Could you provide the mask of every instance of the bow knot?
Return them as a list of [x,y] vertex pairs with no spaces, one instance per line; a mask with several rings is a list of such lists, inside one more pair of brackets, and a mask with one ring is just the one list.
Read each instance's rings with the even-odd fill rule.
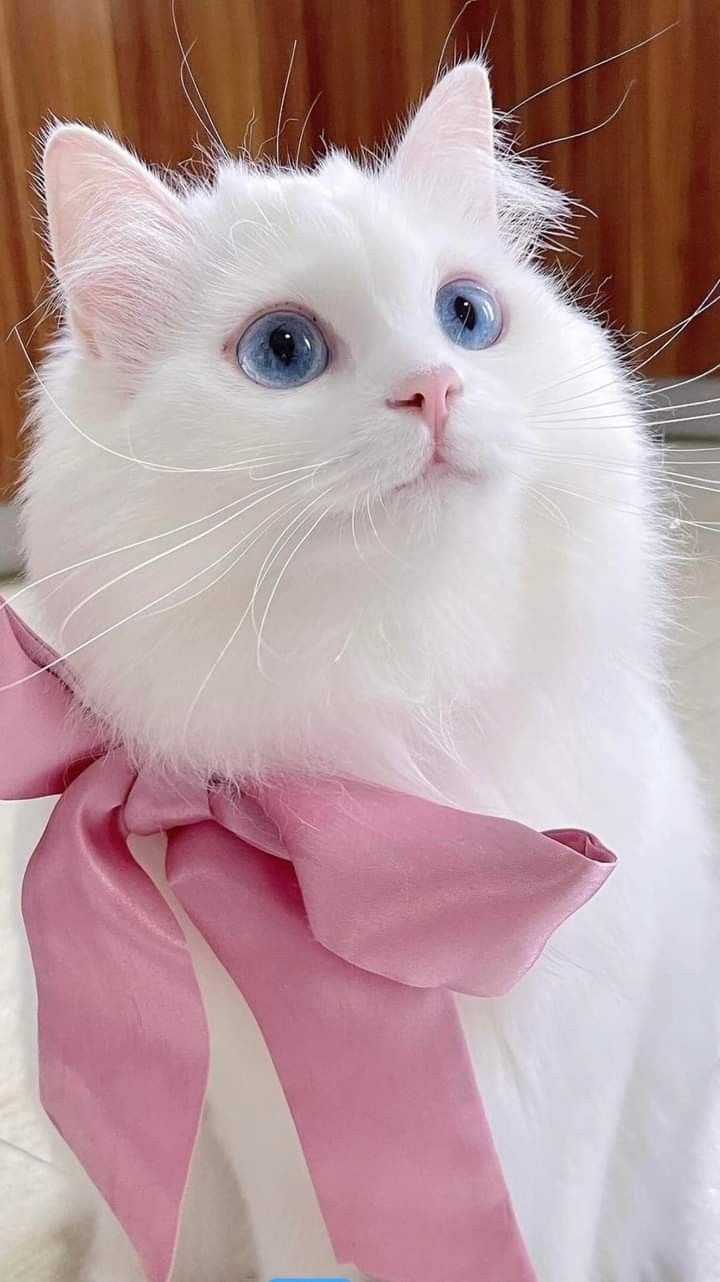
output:
[[511,1206],[475,1082],[451,991],[487,996],[503,994],[526,973],[557,926],[601,888],[615,859],[592,835],[574,829],[540,833],[510,820],[471,814],[354,781],[296,777],[230,791],[135,769],[123,747],[107,747],[76,699],[57,656],[6,607],[0,610],[0,741],[9,747],[0,762],[0,796],[16,799],[62,794],[25,873],[23,911],[37,980],[41,1095],[46,1110],[114,1210],[138,1250],[150,1282],[170,1282],[181,1207],[206,1090],[209,1056],[207,1023],[187,941],[168,902],[129,852],[127,836],[167,832],[166,872],[174,894],[238,985],[263,1033],[290,1107],[336,1256],[390,1282],[478,1282],[533,1282],[534,1276]]

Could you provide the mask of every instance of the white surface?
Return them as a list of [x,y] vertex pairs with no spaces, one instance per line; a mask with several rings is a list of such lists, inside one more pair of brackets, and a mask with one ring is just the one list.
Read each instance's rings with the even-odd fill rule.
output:
[[[48,1162],[48,1150],[33,1106],[31,1086],[22,1070],[18,1033],[21,990],[22,941],[18,929],[19,887],[17,874],[2,859],[3,847],[8,848],[8,826],[12,821],[12,807],[0,807],[0,1279],[4,1282],[75,1282],[87,1237],[87,1226],[70,1222],[65,1204],[63,1174]],[[697,530],[695,549],[684,570],[682,629],[677,629],[673,660],[674,696],[692,748],[704,772],[709,792],[720,820],[720,602],[720,525],[715,529]],[[718,1236],[711,1258],[717,1259],[720,1236],[720,1105],[720,1090],[717,1117],[708,1124],[708,1206],[714,1208]],[[699,522],[720,521],[720,496],[699,490],[692,492],[692,514]]]

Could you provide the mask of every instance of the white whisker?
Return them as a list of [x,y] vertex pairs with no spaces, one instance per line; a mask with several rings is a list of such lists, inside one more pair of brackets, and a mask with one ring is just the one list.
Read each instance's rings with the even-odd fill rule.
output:
[[[634,369],[635,374],[663,351],[684,332],[688,325],[720,301],[720,292],[716,293],[720,284],[720,277],[715,280],[704,297],[694,310],[681,320],[635,347],[629,355],[633,357],[655,343],[670,335],[670,339],[659,349],[653,353]],[[531,395],[536,396],[575,381],[582,376],[606,369],[606,360],[599,363],[580,367],[571,374],[553,382],[533,389]],[[599,388],[591,388],[552,403],[559,404],[574,400],[587,395],[593,394],[612,384],[608,383]]]
[[14,607],[16,602],[26,593],[60,576],[107,558],[168,537],[200,524],[217,516],[244,501],[243,497],[239,497],[209,513],[168,530],[110,549],[70,564],[25,584],[9,598],[0,602],[0,612],[8,606]]
[[[332,504],[324,509],[297,543],[291,552],[277,576],[266,605],[257,634],[256,655],[257,666],[261,674],[267,678],[267,674],[263,670],[261,657],[263,642],[263,634],[271,607],[283,579],[292,561],[320,523],[329,514]],[[319,495],[316,502],[321,501],[331,491],[327,490],[323,494]]]
[[300,165],[300,156],[306,130],[308,125],[313,111],[319,100],[322,95],[322,91],[319,91],[315,96],[310,105],[303,120],[296,150],[295,164],[298,169]]
[[329,489],[322,494],[313,498],[285,527],[278,536],[268,551],[258,571],[250,602],[250,614],[254,630],[257,636],[258,627],[255,604],[263,584],[276,560],[282,552],[294,529],[302,520],[306,512],[312,509],[320,499],[330,492]]
[[[619,424],[610,422],[587,422],[580,420],[575,422],[559,423],[553,419],[535,418],[535,422],[557,432],[566,431],[600,431],[604,432],[616,430],[629,431],[633,430],[632,414],[628,412],[628,422]],[[644,430],[657,429],[688,423],[697,423],[720,417],[720,411],[700,416],[696,415],[683,416],[670,419],[660,418],[656,421],[643,420],[642,425]]]
[[[239,620],[203,679],[191,703],[185,718],[183,730],[183,737],[186,744],[192,717],[204,693],[218,668],[234,643],[253,608],[258,584],[256,578],[256,585]],[[303,513],[308,509],[304,508]],[[277,546],[274,542],[273,547]]]
[[204,585],[188,596],[148,613],[147,618],[173,610],[206,593],[224,578],[235,568],[262,536],[266,529],[300,502],[303,498],[293,500],[277,511],[269,514],[239,541],[209,564],[193,574],[174,590],[179,592],[207,573],[236,552],[247,542],[247,547],[209,583]]
[[95,589],[74,606],[61,625],[59,637],[61,644],[68,625],[78,612],[105,591],[134,574],[207,537],[236,519],[255,506],[305,479],[304,477],[298,477],[282,486],[265,491],[218,523],[182,541],[129,568]]
[[[348,455],[342,454],[318,463],[310,463],[264,476],[258,477],[254,475],[255,467],[250,471],[249,475],[252,480],[258,480],[262,482],[277,479],[284,476],[300,472],[309,472],[314,475],[319,468],[329,466],[332,464],[343,461]],[[269,463],[264,466],[270,466]]]
[[286,77],[281,97],[279,108],[276,135],[276,163],[280,167],[280,138],[282,130],[282,118],[292,73],[298,42],[295,38],[292,48]]
[[[360,500],[359,494],[353,501],[350,526],[351,526],[351,535],[354,548],[361,562],[365,567],[384,587],[388,586],[387,581],[382,575],[374,564],[369,561],[361,549],[357,534],[357,511]],[[367,504],[367,496],[365,501]]]
[[643,508],[638,505],[631,506],[617,502],[613,499],[592,495],[585,494],[571,489],[556,482],[544,479],[536,481],[536,485],[544,489],[549,488],[559,493],[582,500],[605,509],[610,508],[633,516],[644,514]]
[[[190,107],[201,126],[213,141],[217,143],[222,153],[227,156],[227,149],[217,128],[198,85],[189,60],[192,51],[196,42],[192,43],[186,50],[183,45],[178,23],[176,9],[176,0],[171,0],[171,13],[174,32],[181,55],[180,80],[185,96]],[[200,114],[185,81],[185,74],[190,76],[190,80],[205,113],[205,120]]]
[[[34,680],[45,672],[50,671],[61,666],[68,660],[131,621],[143,614],[146,610],[151,609],[161,601],[165,600],[178,589],[174,586],[153,601],[145,604],[134,610],[120,620],[100,631],[71,649],[58,656],[47,664],[37,668],[33,672],[0,687],[0,694],[23,685]],[[288,488],[292,485],[297,484],[296,480],[288,483],[275,492]],[[254,500],[258,502],[271,495],[262,495],[260,499]],[[68,619],[66,619],[63,627],[67,626]],[[132,568],[145,568],[142,566]]]
[[561,522],[564,526],[567,533],[571,534],[571,528],[567,516],[557,504],[548,496],[544,495],[533,487],[529,485],[528,490],[528,497],[540,503],[541,507],[553,517]]
[[440,76],[445,56],[453,33],[467,11],[476,0],[465,0],[465,2],[455,17],[450,26],[444,41],[437,64],[434,78],[434,82],[437,82]]
[[522,452],[545,463],[551,464],[555,462],[565,465],[585,467],[595,471],[640,478],[648,474],[651,479],[662,479],[685,488],[699,489],[712,493],[720,493],[720,478],[704,482],[694,474],[677,471],[669,468],[660,461],[654,466],[646,460],[638,460],[636,464],[629,460],[604,459],[591,456],[549,453],[520,447]]
[[[627,417],[629,413],[633,416],[667,416],[667,423],[672,424],[672,416],[678,409],[697,408],[720,403],[720,397],[712,397],[694,402],[668,404],[667,406],[659,405],[642,407],[635,405],[618,407],[614,412],[595,416],[587,412],[612,408],[617,402],[603,402],[585,405],[575,410],[551,416],[543,414],[543,421],[564,422],[575,422],[580,414],[585,421],[610,421],[621,416]],[[658,397],[657,389],[641,394],[645,397]],[[697,415],[698,421],[702,421],[704,415]]]
[[[663,442],[662,449],[664,453],[673,455],[682,454],[688,454],[693,456],[709,453],[718,453],[720,450],[720,445],[704,446],[693,444],[685,446],[674,442]],[[719,460],[705,460],[705,462],[715,465]]]
[[631,81],[619,102],[611,113],[599,123],[580,131],[558,137],[535,144],[530,147],[521,149],[519,154],[536,151],[559,143],[572,141],[595,133],[609,124],[620,114],[636,81]]
[[679,25],[678,19],[665,27],[631,46],[619,52],[602,59],[562,78],[536,91],[519,102],[507,112],[502,114],[505,118],[515,115],[519,110],[552,90],[622,58],[651,43]]
[[199,468],[183,467],[175,465],[161,464],[119,451],[90,436],[68,415],[55,398],[33,363],[21,337],[18,332],[16,336],[22,351],[35,380],[53,407],[61,417],[78,435],[100,451],[125,462],[130,462],[148,470],[168,473],[202,475],[225,473],[243,470],[258,460],[251,460],[250,464],[243,462]]
[[680,388],[709,377],[720,369],[720,362],[717,363],[697,374],[693,376],[685,378],[675,382],[665,383],[655,387],[648,387],[639,394],[644,398],[654,396],[666,395]]

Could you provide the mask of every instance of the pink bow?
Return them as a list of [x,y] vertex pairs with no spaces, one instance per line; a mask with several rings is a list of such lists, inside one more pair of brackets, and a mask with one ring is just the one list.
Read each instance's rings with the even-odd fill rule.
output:
[[62,794],[29,864],[22,895],[38,988],[41,1095],[45,1108],[113,1209],[138,1250],[150,1282],[167,1282],[172,1271],[181,1205],[204,1100],[208,1067],[208,1034],[202,1002],[182,928],[162,896],[128,851],[127,834],[168,832],[167,872],[175,894],[241,989],[265,1037],[292,1113],[337,1258],[392,1282],[478,1282],[532,1282],[534,1275],[503,1180],[450,989],[486,997],[504,993],[525,974],[556,927],[598,891],[615,859],[592,835],[574,830],[540,833],[515,822],[472,814],[350,781],[296,778],[238,795],[136,772],[122,748],[106,749],[62,678],[57,657],[6,607],[0,616],[1,793],[7,800]]

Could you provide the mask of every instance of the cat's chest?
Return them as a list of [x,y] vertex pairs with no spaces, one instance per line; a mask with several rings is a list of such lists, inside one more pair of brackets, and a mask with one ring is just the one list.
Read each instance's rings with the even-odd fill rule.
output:
[[361,708],[340,725],[325,728],[317,744],[318,755],[327,751],[326,743],[333,743],[332,762],[334,772],[411,792],[445,804],[515,819],[535,827],[580,826],[596,830],[604,841],[631,839],[633,832],[643,827],[659,780],[652,764],[658,752],[658,736],[666,719],[659,705],[599,687],[588,699],[530,697],[495,706],[489,716],[483,707],[418,721],[415,711],[401,706],[374,717]]

